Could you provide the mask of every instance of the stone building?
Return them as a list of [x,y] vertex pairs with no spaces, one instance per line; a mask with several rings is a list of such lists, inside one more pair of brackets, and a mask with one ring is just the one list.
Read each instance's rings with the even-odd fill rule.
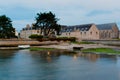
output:
[[95,40],[99,39],[99,31],[96,26],[95,24],[85,24],[83,25],[69,26],[68,26],[64,29],[61,31],[61,37],[75,37],[79,40],[90,40],[97,39]]
[[119,40],[120,38],[120,30],[119,32]]
[[[29,39],[29,36],[33,34],[44,35],[44,31],[43,31],[39,28],[35,29],[32,23],[31,27],[28,23],[25,28],[23,28],[20,32],[20,38],[27,39]],[[57,33],[54,29],[49,29],[49,33],[48,36],[51,37],[55,37]]]
[[[119,31],[118,27],[116,23],[109,23],[105,24],[98,24],[100,25],[92,24],[87,24],[79,25],[69,26],[63,25],[61,28],[61,33],[60,37],[75,37],[79,40],[93,40],[108,39],[115,39],[119,38]],[[32,24],[32,26],[28,25],[26,25],[26,27],[21,30],[20,33],[20,38],[29,39],[29,36],[33,34],[43,35],[43,31],[42,33],[41,29],[34,29]],[[49,36],[52,37],[56,36],[56,31],[54,30],[50,30],[50,32]]]
[[118,39],[119,37],[119,30],[116,23],[109,23],[105,24],[100,24],[95,26],[98,28],[99,32],[100,39]]
[[64,26],[64,27],[61,32],[61,37],[75,37],[79,40],[96,40],[100,39],[98,40],[103,39],[118,39],[119,37],[119,31],[118,27],[116,23],[108,23],[104,24],[98,24],[100,25],[92,24],[86,24],[82,25],[70,26]]
[[39,29],[33,29],[33,26],[30,26],[28,23],[25,28],[23,28],[20,32],[20,38],[27,39],[29,39],[29,36],[33,34],[38,34],[38,36],[41,32],[41,30]]

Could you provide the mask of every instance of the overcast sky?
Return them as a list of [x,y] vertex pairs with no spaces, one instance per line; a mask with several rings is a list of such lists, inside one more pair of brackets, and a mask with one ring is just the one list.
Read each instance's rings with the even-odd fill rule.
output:
[[18,31],[22,29],[22,28],[26,26],[26,24],[31,24],[35,22],[35,17],[37,13],[43,12],[47,12],[52,11],[56,16],[56,17],[60,19],[58,23],[62,25],[76,25],[92,23],[100,24],[105,23],[110,23],[115,22],[119,25],[117,26],[120,27],[120,0],[0,0],[0,15],[2,15],[4,14],[10,18],[11,18],[13,25]]

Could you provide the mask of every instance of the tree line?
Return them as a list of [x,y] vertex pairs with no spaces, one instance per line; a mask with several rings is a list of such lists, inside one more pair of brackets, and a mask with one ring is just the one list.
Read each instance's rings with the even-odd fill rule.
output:
[[[54,15],[51,11],[49,12],[37,13],[37,16],[35,18],[35,22],[33,26],[35,26],[32,28],[37,29],[41,29],[41,33],[40,36],[42,34],[44,36],[50,36],[48,35],[52,33],[50,32],[55,32],[56,30],[57,34],[58,35],[59,35],[61,27],[60,23],[59,25],[58,23],[59,19],[57,17],[56,19],[55,13]],[[1,15],[0,18],[0,38],[15,38],[16,37],[15,34],[15,29],[12,24],[12,20],[8,17],[5,15]]]

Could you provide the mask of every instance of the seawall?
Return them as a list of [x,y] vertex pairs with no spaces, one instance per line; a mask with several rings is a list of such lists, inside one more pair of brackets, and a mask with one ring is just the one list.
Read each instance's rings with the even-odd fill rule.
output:
[[58,44],[58,42],[56,41],[44,41],[30,40],[0,40],[0,47],[15,47],[19,45],[29,45],[34,46],[47,45],[54,44]]
[[108,45],[119,46],[120,46],[120,40],[84,40],[82,41],[87,41],[97,43]]

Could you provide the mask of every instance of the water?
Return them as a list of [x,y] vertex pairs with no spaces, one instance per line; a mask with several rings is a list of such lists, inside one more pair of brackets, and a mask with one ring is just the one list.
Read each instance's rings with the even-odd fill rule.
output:
[[60,51],[56,52],[44,52],[36,51],[22,50],[14,51],[16,50],[12,50],[6,51],[8,50],[2,50],[4,51],[0,51],[0,80],[120,80],[120,57],[115,55],[108,55],[90,54],[84,54],[80,53],[76,54],[61,54]]

